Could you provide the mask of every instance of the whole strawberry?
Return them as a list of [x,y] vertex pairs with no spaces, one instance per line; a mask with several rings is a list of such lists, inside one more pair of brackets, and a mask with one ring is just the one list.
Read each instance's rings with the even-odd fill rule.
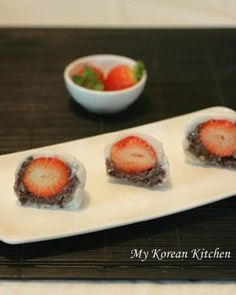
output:
[[144,66],[142,62],[138,62],[133,66],[135,67],[131,67],[125,64],[122,64],[118,65],[111,69],[107,76],[105,80],[105,90],[108,91],[112,91],[125,89],[130,87],[134,85],[142,78],[144,70]]
[[92,65],[86,64],[82,64],[84,65],[81,65],[77,72],[77,74],[72,75],[72,79],[76,84],[89,89],[96,90],[104,90],[104,75],[101,69]]

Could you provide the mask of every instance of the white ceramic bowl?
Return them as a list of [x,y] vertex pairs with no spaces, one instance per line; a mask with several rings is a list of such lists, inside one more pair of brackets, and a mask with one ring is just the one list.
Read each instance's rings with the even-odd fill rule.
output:
[[101,54],[97,55],[93,55],[84,57],[77,59],[71,63],[65,68],[64,75],[64,79],[66,87],[68,91],[75,101],[88,110],[95,113],[114,113],[122,110],[126,108],[131,104],[138,98],[142,91],[145,85],[147,78],[147,74],[145,70],[142,77],[138,83],[131,87],[127,88],[123,90],[111,91],[101,91],[91,90],[83,87],[76,84],[72,81],[71,76],[76,73],[79,65],[84,63],[88,63],[97,67],[101,68],[106,75],[110,69],[119,64],[126,64],[130,66],[134,65],[136,61],[130,58],[122,56],[117,55],[105,54]]

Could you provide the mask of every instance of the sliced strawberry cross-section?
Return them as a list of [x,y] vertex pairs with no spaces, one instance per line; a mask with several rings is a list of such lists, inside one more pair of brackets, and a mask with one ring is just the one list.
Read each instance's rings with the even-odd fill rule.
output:
[[157,156],[155,151],[152,146],[143,139],[139,137],[135,136],[127,136],[114,144],[111,149],[111,159],[117,169],[125,173],[131,174],[136,173],[142,172],[146,170],[151,169],[157,162]]
[[231,156],[236,153],[236,124],[230,121],[223,119],[212,119],[200,124],[198,132],[200,140],[208,152],[216,156],[222,157],[226,157]]
[[26,168],[23,175],[23,182],[27,190],[34,195],[38,197],[50,198],[61,192],[68,182],[70,174],[70,170],[68,166],[64,162],[59,159],[52,157],[40,157],[32,160]]

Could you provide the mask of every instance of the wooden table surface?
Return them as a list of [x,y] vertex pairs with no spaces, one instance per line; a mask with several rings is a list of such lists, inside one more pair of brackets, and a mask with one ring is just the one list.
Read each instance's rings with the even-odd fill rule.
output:
[[[0,29],[0,154],[4,154],[77,139],[152,122],[212,106],[221,105],[236,109],[236,29],[192,30],[168,30],[144,29],[140,30],[104,29]],[[236,216],[235,211],[236,199],[233,197],[222,201],[163,218],[81,236],[21,245],[10,245],[0,242],[0,278],[85,279],[230,279],[236,278]],[[62,74],[66,65],[75,58],[96,53],[108,53],[124,55],[143,60],[147,66],[148,80],[145,90],[139,100],[124,112],[114,115],[94,115],[84,110],[73,101],[65,89]],[[130,251],[135,248],[147,250],[160,248],[167,251],[190,251],[196,247],[210,251],[219,247],[223,251],[231,251],[231,259],[168,259],[158,260],[148,259],[142,262],[137,259],[130,259]]]

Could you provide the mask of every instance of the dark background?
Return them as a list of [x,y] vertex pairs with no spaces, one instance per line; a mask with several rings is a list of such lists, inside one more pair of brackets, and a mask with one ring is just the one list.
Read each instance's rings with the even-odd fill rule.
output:
[[[146,30],[76,29],[0,29],[0,155],[18,151],[77,139],[131,127],[179,115],[212,106],[222,105],[236,109],[236,29],[194,30],[162,30],[150,29]],[[105,231],[62,239],[14,246],[0,242],[0,278],[78,278],[165,279],[236,279],[236,233],[235,197],[223,201],[163,218]],[[125,111],[114,115],[94,115],[84,110],[72,100],[66,91],[63,80],[63,70],[67,64],[78,57],[98,53],[108,53],[124,55],[145,61],[148,73],[148,81],[141,98]],[[194,248],[202,248],[213,250],[218,247],[223,251],[231,251],[231,259],[205,259],[200,261],[191,259],[165,259],[161,261],[149,259],[144,262],[130,259],[130,251],[134,248],[149,250],[159,248],[168,251],[189,251]]]

